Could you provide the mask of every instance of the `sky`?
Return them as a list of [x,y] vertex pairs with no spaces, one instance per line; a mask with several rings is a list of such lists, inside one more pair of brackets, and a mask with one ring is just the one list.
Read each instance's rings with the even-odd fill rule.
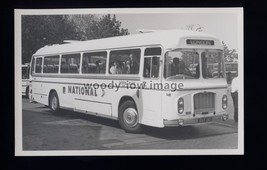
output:
[[220,40],[225,42],[230,49],[238,49],[238,17],[236,13],[173,13],[167,14],[169,13],[164,13],[158,14],[160,13],[145,14],[139,13],[137,14],[116,14],[116,19],[122,22],[122,28],[127,28],[130,34],[137,34],[136,30],[139,29],[185,29],[187,25],[193,24],[197,26],[197,23],[203,27],[203,32],[205,32],[217,36]]

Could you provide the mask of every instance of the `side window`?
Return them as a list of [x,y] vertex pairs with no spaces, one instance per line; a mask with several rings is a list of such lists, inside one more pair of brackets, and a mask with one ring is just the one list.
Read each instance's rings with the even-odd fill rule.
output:
[[35,58],[33,56],[31,64],[31,69],[30,67],[31,71],[31,75],[33,75],[35,68]]
[[128,50],[120,50],[112,51],[110,52],[109,69],[109,73],[112,74],[138,74],[139,72],[140,62],[140,58],[141,50],[139,49],[130,49]]
[[61,62],[61,67],[60,72],[63,73],[79,73],[80,63],[80,54],[68,54],[66,55],[62,55]]
[[41,73],[42,71],[42,58],[40,57],[41,58],[36,58],[35,72],[36,73]]
[[59,56],[57,55],[58,56],[54,56],[44,57],[44,60],[43,73],[58,73],[59,67]]
[[161,52],[161,48],[157,47],[155,48],[147,48],[145,49],[144,68],[143,73],[143,77],[148,78],[157,78],[159,76],[160,60]]
[[107,56],[107,52],[94,52],[92,53],[85,53],[83,54],[82,67],[82,73],[93,74],[105,74],[106,70],[106,64]]

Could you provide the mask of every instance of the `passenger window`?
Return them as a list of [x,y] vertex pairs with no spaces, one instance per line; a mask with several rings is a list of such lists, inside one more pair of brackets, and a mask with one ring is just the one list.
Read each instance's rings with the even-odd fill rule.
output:
[[80,54],[69,54],[67,55],[62,55],[61,62],[61,67],[60,72],[63,73],[79,73],[80,65]]
[[44,57],[44,60],[43,73],[58,73],[59,67],[59,56],[57,55],[58,56],[54,56]]
[[92,53],[85,53],[83,54],[82,69],[82,73],[93,74],[105,74],[106,70],[106,64],[107,56],[107,52],[94,52]]
[[37,58],[36,60],[35,73],[41,73],[42,71],[42,58],[40,57],[41,58]]
[[109,73],[112,74],[137,74],[139,73],[140,59],[141,50],[139,49],[132,49],[128,50],[120,50],[112,51],[110,52],[109,69]]

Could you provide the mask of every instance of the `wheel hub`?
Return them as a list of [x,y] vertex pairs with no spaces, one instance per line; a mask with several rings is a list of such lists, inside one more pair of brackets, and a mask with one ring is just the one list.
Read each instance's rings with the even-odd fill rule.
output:
[[138,122],[137,115],[137,111],[133,108],[129,108],[125,110],[124,113],[124,121],[128,126],[132,127],[136,126]]

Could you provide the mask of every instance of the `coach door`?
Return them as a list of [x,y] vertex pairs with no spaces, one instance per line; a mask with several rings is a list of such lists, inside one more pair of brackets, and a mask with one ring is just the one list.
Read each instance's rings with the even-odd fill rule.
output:
[[145,89],[141,89],[140,98],[142,101],[143,109],[140,118],[141,123],[148,125],[154,126],[159,124],[160,123],[161,113],[161,92],[162,88],[161,73],[161,60],[162,49],[159,47],[153,47],[151,48],[146,48],[144,52],[143,64],[142,83],[143,81],[146,85]]
[[42,76],[43,58],[41,57],[36,57],[35,60],[35,64],[34,69],[35,75],[33,76],[32,85],[32,92],[35,96],[35,100],[39,102],[41,102],[45,96],[47,94],[44,94],[42,88],[43,90],[42,83],[43,85],[42,80],[43,80]]

